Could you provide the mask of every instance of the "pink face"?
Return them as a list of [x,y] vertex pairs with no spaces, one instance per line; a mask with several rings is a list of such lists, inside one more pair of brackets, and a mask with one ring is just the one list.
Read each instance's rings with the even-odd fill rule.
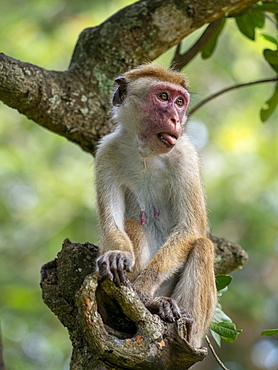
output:
[[144,117],[144,124],[139,138],[143,147],[147,147],[156,153],[168,153],[175,145],[182,132],[182,125],[187,107],[189,102],[189,93],[181,87],[167,83],[159,83],[152,87],[151,87],[146,100],[143,104],[142,109]]

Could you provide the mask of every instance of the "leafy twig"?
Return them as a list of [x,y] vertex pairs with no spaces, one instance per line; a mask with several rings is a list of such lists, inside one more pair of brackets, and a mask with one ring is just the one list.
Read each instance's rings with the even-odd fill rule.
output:
[[210,39],[213,34],[217,29],[222,21],[222,18],[219,19],[209,24],[208,26],[200,37],[191,48],[181,55],[180,51],[181,47],[181,43],[177,46],[175,54],[171,63],[171,67],[179,71],[184,67],[197,55],[200,50],[202,50],[207,43]]

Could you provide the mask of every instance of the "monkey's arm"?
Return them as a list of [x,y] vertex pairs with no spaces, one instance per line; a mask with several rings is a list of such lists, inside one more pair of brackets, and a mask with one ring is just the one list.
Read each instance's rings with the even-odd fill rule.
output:
[[105,168],[98,166],[98,161],[96,167],[96,182],[97,204],[100,228],[100,241],[101,255],[97,261],[99,271],[101,275],[115,281],[118,285],[125,281],[124,270],[130,272],[134,263],[134,254],[132,244],[124,229],[124,216],[125,210],[123,189],[116,182],[117,176],[113,173],[113,169],[109,167],[109,162],[104,158],[99,162],[107,164]]

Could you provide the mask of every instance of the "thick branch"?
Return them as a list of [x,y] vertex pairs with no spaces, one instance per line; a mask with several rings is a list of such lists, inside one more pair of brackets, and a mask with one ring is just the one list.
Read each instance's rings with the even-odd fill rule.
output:
[[[108,280],[98,283],[98,279],[94,275],[89,275],[85,280],[77,296],[77,303],[80,315],[80,325],[85,328],[85,337],[89,344],[99,358],[106,364],[121,369],[163,370],[177,368],[187,369],[197,362],[203,359],[207,352],[205,348],[193,349],[186,340],[186,325],[185,320],[181,319],[173,324],[163,322],[157,315],[153,315],[148,311],[140,300],[130,284],[117,288],[114,283]],[[105,306],[105,297],[100,302],[97,298],[99,294],[104,295],[109,298],[109,302],[117,306],[119,313],[124,319],[129,320],[134,326],[133,332],[124,335],[104,323],[104,319],[99,312],[99,302]],[[111,308],[109,303],[106,308]]]
[[241,269],[247,264],[248,260],[248,255],[245,251],[241,246],[224,238],[220,238],[210,233],[208,236],[214,244],[215,248],[215,260],[214,264],[215,274],[226,274],[236,269]]
[[[118,67],[116,73],[122,72],[129,68],[139,64],[145,61],[150,61],[155,59],[174,45],[178,44],[182,39],[195,30],[206,24],[228,15],[232,13],[236,13],[246,7],[258,1],[251,0],[234,0],[232,3],[225,0],[213,0],[202,2],[195,0],[168,0],[167,2],[163,0],[148,0],[144,1],[140,1],[125,8],[114,15],[98,27],[85,29],[81,34],[72,59],[71,66],[87,62],[91,67],[95,67],[96,53],[103,66],[103,71],[107,69],[107,55],[111,61],[116,59]],[[114,63],[108,68],[113,69]],[[116,76],[113,73],[111,77]]]
[[93,153],[95,145],[99,138],[110,131],[111,127],[108,123],[109,98],[113,82],[113,78],[124,71],[144,62],[153,60],[174,45],[179,43],[184,37],[203,25],[214,21],[228,14],[237,12],[257,1],[255,0],[235,0],[231,3],[224,0],[212,0],[205,2],[194,0],[168,0],[144,0],[131,5],[123,9],[98,27],[85,29],[81,34],[75,48],[69,70],[64,72],[53,72],[15,60],[4,55],[0,54],[0,99],[6,104],[12,107],[44,127],[67,138],[81,146],[85,150]]
[[[78,144],[85,150],[92,153],[99,138],[105,134],[109,128],[107,121],[107,112],[110,106],[108,94],[104,94],[101,98],[93,80],[86,81],[74,71],[59,72],[49,71],[34,65],[16,60],[3,54],[0,54],[0,99],[6,104],[14,108],[42,126]],[[103,123],[101,126],[99,122]]]

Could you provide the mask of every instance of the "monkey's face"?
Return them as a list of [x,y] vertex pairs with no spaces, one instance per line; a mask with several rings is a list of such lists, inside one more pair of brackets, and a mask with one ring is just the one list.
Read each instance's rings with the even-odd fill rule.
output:
[[114,107],[113,111],[116,122],[120,122],[130,134],[136,136],[140,153],[144,156],[151,154],[162,154],[170,152],[175,146],[182,133],[183,127],[185,120],[185,115],[188,105],[190,97],[188,91],[180,85],[162,81],[156,78],[150,77],[142,77],[132,81],[128,81],[123,75],[115,79],[118,84],[113,96],[112,103]]
[[140,103],[140,107],[142,116],[142,120],[141,127],[139,131],[138,139],[142,152],[151,152],[161,154],[170,152],[175,146],[182,133],[185,120],[185,115],[189,100],[189,93],[181,87],[172,84],[161,82],[156,82],[149,90],[144,101]]

